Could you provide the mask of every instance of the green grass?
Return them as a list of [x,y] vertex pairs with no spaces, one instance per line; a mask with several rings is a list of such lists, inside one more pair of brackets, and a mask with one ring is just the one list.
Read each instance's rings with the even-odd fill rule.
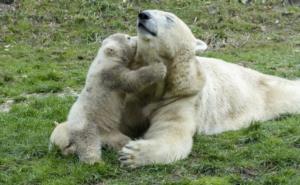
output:
[[290,78],[300,78],[300,8],[284,5],[278,0],[271,0],[264,3],[257,1],[250,5],[241,5],[238,1],[200,0],[163,0],[159,3],[154,3],[149,0],[133,0],[123,4],[121,0],[104,0],[100,1],[86,0],[47,0],[41,1],[23,0],[15,12],[0,12],[0,104],[10,99],[16,100],[9,113],[0,113],[0,184],[59,184],[168,184],[215,185],[238,184],[300,184],[300,115],[287,115],[279,119],[262,123],[257,123],[247,129],[234,132],[228,132],[214,136],[196,135],[192,153],[188,158],[169,165],[154,165],[132,170],[119,167],[116,152],[109,150],[103,152],[104,164],[90,166],[80,163],[76,157],[63,157],[58,152],[48,153],[48,140],[55,121],[64,121],[75,98],[69,95],[58,96],[69,88],[78,91],[82,88],[88,67],[96,53],[102,39],[115,32],[135,33],[136,16],[139,10],[155,8],[174,12],[186,22],[197,37],[209,43],[211,50],[202,55],[220,58],[228,61],[242,64],[265,73]]

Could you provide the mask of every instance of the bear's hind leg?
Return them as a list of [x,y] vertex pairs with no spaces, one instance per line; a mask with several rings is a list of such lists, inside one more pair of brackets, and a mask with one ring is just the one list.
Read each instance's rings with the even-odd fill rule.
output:
[[270,83],[268,92],[266,102],[268,107],[268,111],[269,115],[272,115],[269,117],[275,117],[281,115],[279,114],[283,114],[290,113],[288,114],[300,113],[300,81],[280,80],[279,79],[277,83]]

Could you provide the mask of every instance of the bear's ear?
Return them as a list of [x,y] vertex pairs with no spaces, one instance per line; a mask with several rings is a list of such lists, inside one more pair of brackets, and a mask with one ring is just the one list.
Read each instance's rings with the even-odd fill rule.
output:
[[58,126],[60,124],[56,121],[55,120],[53,124],[55,125],[53,126]]
[[197,55],[205,51],[205,49],[206,51],[208,47],[206,43],[203,41],[199,39],[196,39],[196,44],[195,51],[196,55]]

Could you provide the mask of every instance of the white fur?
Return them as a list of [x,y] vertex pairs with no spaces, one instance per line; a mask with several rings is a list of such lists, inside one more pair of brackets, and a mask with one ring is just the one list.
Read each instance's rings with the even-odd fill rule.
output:
[[195,50],[196,54],[200,54],[208,49],[208,48],[207,44],[203,41],[199,39],[196,39],[196,46]]
[[253,70],[229,63],[217,59],[201,57],[197,57],[199,64],[199,68],[204,76],[205,80],[205,84],[199,96],[198,105],[199,105],[197,113],[199,115],[197,121],[198,131],[207,134],[214,134],[230,130],[237,130],[249,126],[250,123],[254,121],[263,121],[271,119],[285,113],[300,113],[300,86],[297,82],[263,74]]

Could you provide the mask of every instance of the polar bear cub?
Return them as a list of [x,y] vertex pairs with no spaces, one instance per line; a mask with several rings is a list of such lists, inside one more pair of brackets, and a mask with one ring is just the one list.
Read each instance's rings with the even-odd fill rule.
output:
[[80,161],[87,163],[92,164],[101,160],[101,145],[106,144],[116,149],[121,149],[124,145],[130,141],[130,138],[120,132],[119,129],[123,107],[123,103],[126,93],[132,93],[137,92],[148,86],[164,79],[166,72],[166,68],[162,63],[158,63],[140,68],[136,70],[131,70],[127,68],[130,63],[134,58],[137,46],[137,38],[118,33],[110,36],[104,40],[100,49],[89,70],[84,88],[70,110],[67,121],[57,125],[50,137],[50,147],[55,145],[61,150],[64,155],[73,154],[78,154]]

